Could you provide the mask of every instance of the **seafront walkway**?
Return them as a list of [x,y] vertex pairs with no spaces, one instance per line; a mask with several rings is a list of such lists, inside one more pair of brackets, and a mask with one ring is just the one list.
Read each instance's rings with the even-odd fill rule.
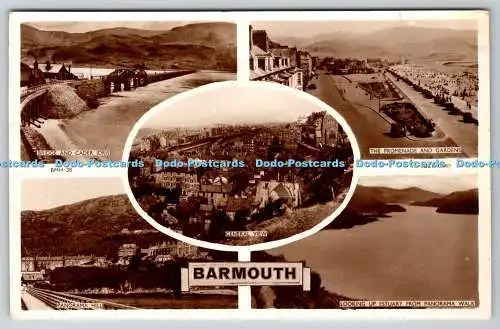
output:
[[414,90],[412,87],[401,80],[398,81],[392,74],[388,74],[387,76],[405,95],[416,107],[426,117],[433,120],[437,126],[459,146],[462,147],[462,151],[469,157],[478,157],[478,125],[463,122],[462,116],[456,115],[450,115],[448,111],[445,111],[443,107],[434,103],[432,99],[427,99],[420,93]]
[[50,306],[33,296],[26,291],[22,291],[21,298],[23,302],[28,310],[49,310],[53,308]]

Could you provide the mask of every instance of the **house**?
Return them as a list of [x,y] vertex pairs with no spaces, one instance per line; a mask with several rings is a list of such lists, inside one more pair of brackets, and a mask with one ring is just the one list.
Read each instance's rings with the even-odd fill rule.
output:
[[73,80],[78,78],[75,75],[71,73],[71,65],[65,66],[65,64],[51,64],[48,62],[44,65],[37,65],[41,71],[45,79],[62,80]]
[[159,265],[172,260],[172,256],[170,255],[166,255],[160,254],[162,255],[157,255],[154,260],[154,263],[158,265]]
[[133,244],[124,244],[119,248],[118,253],[118,259],[119,257],[118,264],[121,265],[129,265],[132,258],[138,254],[139,248],[136,244],[132,243]]
[[273,181],[260,181],[257,186],[255,200],[261,208],[265,207],[269,202],[275,202],[280,200],[290,207],[298,207],[301,202],[300,188],[298,183],[284,182]]
[[34,85],[40,84],[44,84],[45,83],[45,79],[42,71],[38,68],[38,64],[36,60],[35,60],[33,68],[28,65],[28,64],[21,62],[20,68],[21,70],[21,87],[28,87]]
[[32,70],[30,66],[26,64],[21,62],[21,75],[20,73],[21,81],[21,87],[30,85],[31,82],[33,78],[33,75]]
[[204,184],[200,184],[200,190],[198,195],[207,199],[209,203],[216,207],[225,206],[229,197],[229,193],[231,192],[233,187],[232,184],[224,183],[220,183]]
[[303,70],[297,66],[297,48],[292,48],[274,43],[270,40],[266,30],[253,30],[250,25],[250,40],[249,51],[250,77],[252,80],[276,82],[296,89],[303,90],[304,79],[303,76]]
[[232,221],[235,219],[236,212],[241,211],[248,211],[248,213],[250,213],[252,209],[254,201],[254,198],[250,196],[251,197],[230,197],[228,200],[226,210],[227,215],[229,216]]
[[44,273],[36,271],[33,271],[29,272],[22,272],[21,280],[25,282],[34,281],[41,281],[44,279],[43,274]]

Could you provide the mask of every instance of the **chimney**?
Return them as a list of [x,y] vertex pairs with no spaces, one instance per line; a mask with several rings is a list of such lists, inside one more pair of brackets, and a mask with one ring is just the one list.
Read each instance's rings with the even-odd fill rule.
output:
[[71,64],[68,64],[68,73],[71,73]]

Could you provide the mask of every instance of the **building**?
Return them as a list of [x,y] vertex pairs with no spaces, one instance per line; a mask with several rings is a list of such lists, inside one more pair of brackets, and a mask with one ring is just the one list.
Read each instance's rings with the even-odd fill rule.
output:
[[43,273],[38,271],[34,271],[30,272],[22,272],[21,276],[21,280],[24,282],[41,281],[45,280],[44,279]]
[[150,152],[152,148],[152,141],[148,138],[143,138],[140,142],[140,151],[143,152]]
[[250,25],[250,50],[250,79],[257,81],[267,81],[279,83],[296,89],[303,90],[304,81],[303,72],[297,65],[297,49],[279,45],[270,40],[265,30],[254,30]]
[[32,69],[28,64],[21,62],[20,69],[21,70],[20,75],[21,83],[21,87],[28,87],[36,85],[45,84],[45,78],[42,71],[38,67],[38,63],[35,59],[35,61]]
[[197,256],[198,252],[198,247],[191,245],[181,241],[177,241],[176,255],[177,257],[188,258],[194,258]]
[[21,70],[20,74],[21,82],[21,87],[30,85],[32,81],[33,77],[33,71],[30,67],[30,66],[26,64],[21,62]]
[[142,253],[146,254],[146,255],[151,257],[155,257],[159,255],[175,255],[177,248],[176,242],[172,241],[165,241],[160,244],[154,245],[144,250],[142,250]]
[[31,272],[45,270],[52,270],[59,267],[80,266],[84,265],[93,261],[97,258],[92,255],[78,255],[74,256],[38,256],[34,257],[30,256],[26,257],[22,257],[21,262],[21,272]]
[[301,142],[316,148],[320,148],[326,145],[334,146],[343,140],[341,126],[332,116],[325,112],[318,112],[309,117],[308,123],[301,126]]
[[42,73],[45,79],[62,80],[74,80],[78,77],[71,73],[71,65],[66,66],[65,64],[53,64],[48,61],[43,65],[39,65],[39,64],[36,60],[33,67],[37,67]]
[[165,241],[160,244],[154,245],[148,248],[140,251],[150,257],[154,257],[155,262],[163,262],[171,260],[175,257],[190,258],[195,258],[198,253],[198,248],[189,244],[185,243],[181,241],[176,241],[173,240],[169,241]]
[[187,197],[193,195],[197,195],[200,188],[199,185],[197,175],[195,172],[187,172],[182,168],[171,168],[153,174],[152,176],[154,177],[155,183],[166,189],[172,189],[179,188],[182,190],[181,195]]
[[297,55],[297,59],[298,65],[297,65],[302,71],[303,72],[304,86],[311,80],[313,72],[313,61],[311,56],[308,52],[304,51],[298,51]]
[[280,200],[284,201],[285,204],[290,207],[298,207],[301,203],[301,197],[299,183],[281,182],[272,180],[270,181],[260,181],[257,186],[255,201],[259,203],[259,207],[265,207],[268,203],[273,202]]
[[216,207],[226,206],[229,195],[232,190],[232,185],[225,182],[219,182],[209,183],[202,183],[200,186],[200,190],[198,195],[207,199],[209,204],[211,204]]
[[35,271],[35,257],[22,257],[21,262],[21,271],[24,272],[31,272]]
[[133,244],[124,244],[121,246],[120,247],[118,251],[118,257],[132,257],[136,255],[138,250],[138,246],[136,244],[132,243]]
[[161,147],[166,147],[168,144],[167,138],[163,136],[162,135],[159,139],[159,143]]

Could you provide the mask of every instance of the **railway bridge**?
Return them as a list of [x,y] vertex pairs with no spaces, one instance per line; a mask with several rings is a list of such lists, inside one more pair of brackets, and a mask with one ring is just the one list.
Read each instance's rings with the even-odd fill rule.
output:
[[48,85],[42,85],[31,90],[21,95],[21,104],[20,108],[21,114],[21,125],[24,126],[29,125],[33,125],[39,128],[41,123],[40,118],[45,119],[43,114],[43,110],[46,105],[48,98]]
[[110,93],[124,91],[129,91],[138,87],[146,86],[150,83],[156,82],[196,72],[195,70],[182,70],[159,72],[148,73],[145,71],[139,69],[135,70],[120,68],[112,72],[106,76],[102,77],[102,81],[106,92]]

